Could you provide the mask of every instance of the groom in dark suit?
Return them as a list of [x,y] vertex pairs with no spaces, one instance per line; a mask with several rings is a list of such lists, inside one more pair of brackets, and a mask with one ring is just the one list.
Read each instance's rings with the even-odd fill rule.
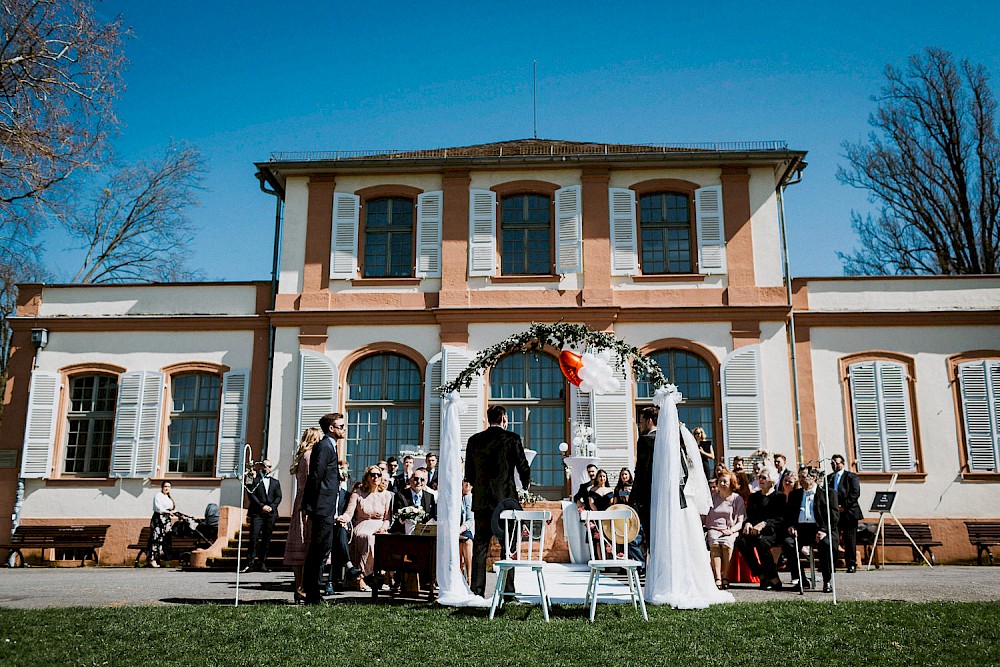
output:
[[341,505],[340,480],[337,440],[346,437],[346,425],[344,416],[339,413],[327,413],[318,421],[325,437],[313,447],[310,459],[310,468],[303,495],[302,508],[311,521],[311,537],[303,570],[303,586],[306,591],[306,604],[317,604],[322,602],[321,589],[322,570],[332,550],[335,517],[346,509]]
[[[492,516],[495,509],[503,499],[518,497],[514,479],[515,470],[519,476],[524,489],[530,486],[530,469],[520,436],[506,429],[508,422],[506,410],[502,405],[492,405],[487,412],[489,428],[470,437],[466,452],[465,478],[473,487],[472,505],[475,517],[475,528],[472,565],[472,593],[485,597],[486,575],[486,561],[493,537]],[[513,576],[508,581],[508,591],[513,592]]]
[[248,508],[248,516],[250,524],[250,537],[247,564],[242,571],[248,572],[255,568],[263,572],[269,572],[266,561],[273,530],[278,514],[278,507],[282,499],[281,487],[278,480],[270,477],[272,466],[270,461],[264,460],[256,464],[257,473],[252,486],[247,488],[249,501]]

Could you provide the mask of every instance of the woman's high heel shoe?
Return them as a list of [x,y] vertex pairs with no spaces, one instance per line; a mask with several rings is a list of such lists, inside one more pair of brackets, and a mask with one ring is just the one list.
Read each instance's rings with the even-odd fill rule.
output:
[[298,591],[295,591],[293,596],[294,604],[304,604],[306,600],[306,596]]

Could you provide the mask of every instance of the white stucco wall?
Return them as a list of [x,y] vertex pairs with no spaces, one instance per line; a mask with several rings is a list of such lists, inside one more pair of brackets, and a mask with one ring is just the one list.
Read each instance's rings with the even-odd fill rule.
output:
[[[996,484],[963,482],[960,475],[958,417],[955,412],[953,392],[947,373],[947,357],[965,351],[996,347],[1000,337],[1000,326],[992,327],[873,327],[841,329],[815,327],[811,329],[811,354],[818,435],[826,447],[826,454],[846,453],[848,422],[840,375],[839,359],[849,354],[868,351],[890,351],[914,357],[916,369],[916,403],[914,407],[923,457],[923,468],[927,473],[926,482],[899,482],[895,513],[901,517],[996,517],[999,507],[996,495]],[[874,491],[887,488],[887,483],[863,484],[861,507],[868,509]]]
[[268,431],[268,457],[274,465],[274,473],[281,483],[283,491],[283,499],[280,509],[282,515],[287,516],[291,509],[295,491],[294,481],[288,469],[300,434],[296,433],[297,412],[299,331],[297,327],[282,327],[275,330],[275,347],[273,360],[272,393]]
[[247,284],[218,285],[173,284],[169,285],[78,286],[44,287],[38,316],[45,317],[77,317],[175,315],[253,315],[256,308],[256,286]]
[[755,283],[761,287],[783,286],[780,239],[780,231],[773,169],[767,167],[750,169],[749,191],[751,214],[751,224],[754,258]]
[[282,229],[282,239],[280,256],[278,292],[284,294],[302,293],[302,271],[304,262],[308,207],[308,177],[289,177],[286,182]]
[[760,322],[761,376],[761,388],[763,396],[765,431],[765,448],[772,453],[784,453],[789,461],[795,459],[796,445],[794,433],[794,420],[792,404],[792,391],[790,381],[790,363],[785,325],[779,322]]
[[117,333],[95,332],[56,332],[49,333],[49,344],[38,354],[38,367],[43,370],[57,371],[65,366],[90,362],[115,364],[129,370],[159,370],[163,367],[182,362],[203,361],[227,365],[232,369],[251,368],[253,347],[253,333],[249,331],[224,332],[129,332]]
[[836,280],[808,279],[808,295],[809,309],[815,311],[875,311],[996,309],[1000,321],[1000,276],[985,276],[972,278],[953,278],[945,277],[923,278],[864,278]]

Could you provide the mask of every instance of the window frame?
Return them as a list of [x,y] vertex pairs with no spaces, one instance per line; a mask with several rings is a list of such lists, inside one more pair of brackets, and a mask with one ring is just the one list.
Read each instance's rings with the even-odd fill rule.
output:
[[[106,368],[97,367],[75,370],[65,375],[66,393],[63,408],[59,411],[63,418],[59,420],[65,431],[56,438],[62,449],[55,455],[62,464],[56,467],[60,477],[109,479],[111,472],[111,460],[114,449],[114,432],[116,428],[118,396],[120,381],[120,373]],[[67,470],[68,455],[70,450],[71,422],[83,420],[78,414],[90,415],[85,418],[92,423],[96,418],[94,414],[109,415],[111,426],[108,447],[107,468],[102,471],[75,471]],[[74,382],[89,378],[113,378],[115,390],[112,409],[109,411],[76,413],[72,408],[73,399],[72,392]],[[94,429],[90,428],[88,432],[88,441],[85,445],[85,462],[90,460],[89,452],[92,448],[91,437]],[[106,416],[99,419],[107,419]]]
[[988,361],[1000,361],[1000,350],[975,350],[952,355],[947,360],[949,381],[953,389],[954,413],[955,417],[961,479],[969,482],[984,481],[995,482],[1000,479],[1000,470],[994,472],[988,471],[970,471],[969,446],[967,441],[959,371],[961,365],[969,362]]
[[[628,187],[635,193],[635,231],[637,260],[639,273],[635,277],[675,277],[679,276],[696,277],[702,277],[698,263],[699,243],[697,233],[697,225],[695,195],[696,191],[700,186],[693,182],[677,179],[652,179],[634,184]],[[643,265],[643,250],[641,212],[641,197],[657,194],[670,195],[682,195],[688,198],[690,271],[684,272],[651,273],[644,270]]]
[[[355,280],[370,284],[380,281],[388,281],[389,283],[419,281],[415,276],[416,256],[418,243],[417,236],[418,196],[425,191],[415,187],[397,184],[388,184],[369,187],[356,190],[353,194],[359,197],[357,258],[358,270]],[[409,273],[405,276],[366,276],[367,245],[367,208],[369,203],[381,199],[406,199],[412,203],[412,214]]]
[[[519,180],[499,184],[490,188],[497,196],[496,221],[496,275],[490,279],[494,282],[502,282],[506,279],[515,282],[526,282],[542,280],[558,280],[559,276],[555,273],[556,251],[555,212],[555,193],[561,186],[554,183],[537,180]],[[503,228],[502,203],[505,198],[519,195],[535,195],[544,196],[549,199],[549,273],[503,273]]]
[[[903,354],[886,351],[867,351],[844,356],[839,359],[840,375],[844,413],[845,440],[847,453],[847,469],[856,472],[861,479],[871,481],[888,481],[896,474],[900,480],[921,481],[926,478],[926,472],[920,434],[919,416],[917,408],[916,384],[917,380],[915,362],[913,358]],[[850,382],[850,367],[855,364],[879,361],[902,364],[906,373],[907,391],[915,464],[915,469],[911,471],[858,471],[857,445],[854,427],[854,410]]]
[[[163,477],[167,478],[180,477],[214,477],[218,460],[218,438],[221,419],[222,395],[224,380],[224,373],[213,370],[201,369],[189,369],[169,374],[165,405],[166,418],[161,440],[165,445],[163,455],[165,461],[161,461],[161,470],[165,471]],[[208,469],[203,471],[175,471],[170,469],[172,460],[171,455],[172,442],[170,438],[170,429],[176,419],[204,419],[208,412],[186,413],[177,413],[174,408],[174,395],[175,383],[178,379],[192,376],[214,377],[219,381],[218,392],[214,416],[215,420],[215,426],[212,442],[213,453]],[[193,459],[193,455],[188,458],[189,464]]]

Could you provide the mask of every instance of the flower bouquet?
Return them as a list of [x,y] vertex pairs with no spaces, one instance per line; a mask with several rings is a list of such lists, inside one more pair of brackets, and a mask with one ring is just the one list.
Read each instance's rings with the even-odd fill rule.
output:
[[393,518],[397,521],[403,522],[406,534],[412,534],[417,524],[426,522],[429,517],[428,513],[421,507],[413,505],[404,507],[396,511]]
[[524,489],[518,489],[518,500],[522,507],[526,506],[533,505],[537,502],[545,500],[543,497],[532,493]]

